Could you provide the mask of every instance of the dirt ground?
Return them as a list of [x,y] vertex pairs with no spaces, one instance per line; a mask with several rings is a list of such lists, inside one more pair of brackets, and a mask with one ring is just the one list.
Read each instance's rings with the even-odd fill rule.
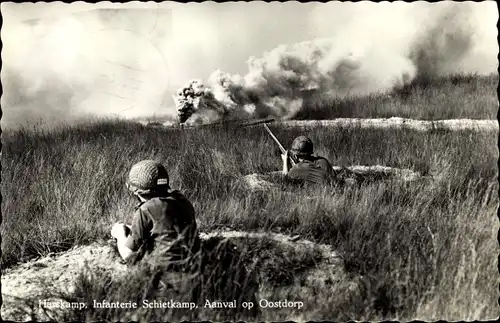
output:
[[[58,290],[71,292],[74,287],[75,279],[86,267],[91,268],[93,272],[106,271],[116,277],[127,274],[127,266],[121,263],[111,241],[95,243],[87,246],[79,246],[63,253],[54,254],[22,264],[16,267],[5,270],[1,278],[3,303],[1,312],[3,320],[14,320],[18,321],[33,320],[56,320],[61,317],[61,309],[50,309],[44,308],[39,304],[44,300],[57,302],[58,300],[50,297],[50,292]],[[328,245],[322,245],[303,239],[298,236],[293,237],[282,234],[277,234],[266,232],[259,232],[250,233],[239,231],[226,231],[222,232],[200,233],[203,240],[220,235],[233,241],[244,239],[271,239],[277,242],[278,248],[292,248],[297,252],[307,252],[313,249],[320,250],[322,257],[322,261],[294,278],[302,280],[300,289],[304,290],[304,286],[312,288],[323,288],[336,282],[345,282],[347,278],[342,257]],[[261,298],[277,291],[262,289],[259,291]],[[291,284],[288,288],[294,288],[295,284]],[[46,282],[50,282],[49,287]]]

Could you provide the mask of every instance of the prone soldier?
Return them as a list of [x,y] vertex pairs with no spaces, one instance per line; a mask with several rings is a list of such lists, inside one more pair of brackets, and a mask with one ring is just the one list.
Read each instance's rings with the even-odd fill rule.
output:
[[[282,174],[294,182],[306,183],[325,184],[329,184],[335,175],[331,164],[326,158],[314,155],[313,143],[310,139],[304,136],[298,136],[293,142],[290,150],[287,150],[281,154],[283,163]],[[295,161],[292,166],[291,161]]]

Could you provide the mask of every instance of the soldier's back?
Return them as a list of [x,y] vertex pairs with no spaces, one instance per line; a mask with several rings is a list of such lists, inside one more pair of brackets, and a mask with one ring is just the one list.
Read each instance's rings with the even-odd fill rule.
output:
[[150,247],[151,251],[148,258],[154,258],[155,262],[171,262],[182,261],[198,252],[200,248],[200,239],[198,235],[195,211],[192,205],[184,195],[178,191],[173,191],[169,196],[150,199],[141,206],[141,210],[145,213],[149,215],[153,222],[153,227],[151,231],[152,246]]
[[308,160],[304,160],[298,163],[291,168],[288,174],[288,176],[291,180],[308,183],[319,184],[324,184],[328,183],[331,179],[332,173],[332,167],[328,160],[323,157],[315,156]]

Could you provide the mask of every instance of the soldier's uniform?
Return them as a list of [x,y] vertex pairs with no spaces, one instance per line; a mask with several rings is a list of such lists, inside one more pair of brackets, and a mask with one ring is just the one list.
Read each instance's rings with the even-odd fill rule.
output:
[[200,240],[198,235],[194,209],[191,203],[178,191],[172,191],[168,196],[156,197],[140,204],[135,212],[131,227],[131,233],[125,245],[133,251],[137,252],[134,261],[138,261],[145,257],[152,261],[170,264],[181,263],[198,252],[200,248]]
[[[148,290],[148,297],[161,297],[175,293],[179,301],[184,300],[199,302],[210,299],[231,301],[239,296],[240,301],[256,301],[255,294],[259,288],[255,272],[246,268],[243,256],[234,244],[226,239],[220,240],[214,237],[202,244],[198,234],[194,207],[180,191],[171,191],[167,172],[161,164],[150,160],[145,160],[134,165],[130,171],[127,186],[141,201],[134,214],[131,226],[126,226],[124,245],[135,253],[126,259],[129,264],[136,264],[144,270],[139,273],[146,275],[154,288]],[[256,315],[259,308],[255,307],[249,314]]]
[[[161,164],[148,160],[135,164],[129,175],[128,187],[134,192],[148,198],[140,204],[136,210],[132,221],[131,230],[125,245],[135,253],[130,262],[134,263],[143,259],[165,266],[172,267],[184,264],[200,251],[200,239],[198,234],[194,208],[187,198],[179,191],[171,191],[168,182],[168,174]],[[154,189],[161,185],[163,189]]]
[[292,167],[287,175],[290,180],[299,182],[319,184],[326,184],[330,182],[332,178],[333,174],[333,170],[331,165],[328,160],[322,157],[315,156],[311,156],[310,159],[304,160],[301,161]]
[[313,155],[313,143],[309,138],[302,136],[296,138],[292,144],[291,152],[301,160],[290,169],[286,176],[291,182],[302,183],[326,184],[331,182],[335,176],[331,164],[326,158]]

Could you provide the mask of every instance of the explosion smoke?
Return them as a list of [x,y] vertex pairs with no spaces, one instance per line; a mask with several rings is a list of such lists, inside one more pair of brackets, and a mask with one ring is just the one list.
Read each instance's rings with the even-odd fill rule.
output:
[[431,79],[440,75],[452,73],[456,70],[456,64],[460,62],[468,53],[472,48],[474,44],[474,29],[471,23],[472,8],[468,6],[456,6],[450,6],[444,11],[438,13],[434,20],[434,23],[428,26],[412,45],[410,52],[409,57],[417,69],[418,77],[424,79]]
[[[177,92],[177,96],[173,96],[174,101],[178,107],[179,122],[183,123],[192,116],[195,111],[212,111],[217,116],[224,116],[227,112],[226,106],[216,100],[209,88],[207,88],[198,80],[193,80],[185,87]],[[200,117],[198,121],[202,122],[208,119]]]
[[243,76],[230,74],[217,70],[209,76],[207,86],[196,83],[204,89],[193,94],[200,103],[184,108],[183,100],[176,100],[178,107],[181,111],[190,111],[181,115],[179,121],[191,123],[210,122],[226,118],[243,118],[272,116],[284,119],[293,118],[300,110],[312,105],[319,105],[326,100],[336,97],[356,96],[379,92],[389,92],[406,85],[418,79],[428,79],[467,70],[464,60],[472,54],[481,40],[474,41],[477,31],[478,22],[474,20],[474,7],[470,3],[460,4],[440,4],[439,10],[436,6],[427,20],[421,29],[402,32],[404,41],[396,38],[378,39],[348,37],[354,24],[345,27],[342,33],[333,38],[302,42],[294,45],[281,45],[258,58],[252,57],[248,60],[248,73]]
[[[331,98],[389,91],[414,81],[452,73],[467,72],[492,73],[497,67],[496,23],[498,14],[495,2],[467,3],[440,2],[436,4],[422,2],[346,3],[332,1],[326,4],[289,5],[274,27],[261,29],[275,32],[264,39],[256,30],[255,25],[278,13],[278,5],[269,8],[269,14],[260,20],[236,8],[245,7],[256,13],[258,5],[247,3],[227,6],[207,3],[174,10],[136,9],[91,10],[70,14],[27,18],[24,5],[12,11],[4,10],[10,5],[2,3],[3,26],[2,31],[2,82],[4,91],[1,104],[3,111],[2,126],[13,126],[42,119],[47,122],[72,122],[84,115],[132,117],[150,117],[154,114],[175,114],[174,101],[180,110],[179,121],[198,123],[210,122],[223,118],[235,119],[272,116],[285,119],[294,118],[297,112],[312,106],[320,107]],[[236,76],[214,68],[237,68],[246,52],[258,53],[279,43],[281,38],[290,42],[248,60],[248,72]],[[209,76],[206,80],[186,84],[191,90],[171,98],[173,89],[201,73]],[[243,17],[242,26],[229,30],[236,20]],[[311,35],[324,38],[292,44],[298,40],[306,40]],[[235,53],[222,49],[233,45],[237,46]],[[34,11],[44,12],[46,8],[41,5]],[[300,25],[295,19],[300,16]]]
[[30,20],[18,20],[6,14],[2,31],[2,41],[4,45],[2,52],[2,83],[4,87],[2,98],[3,118],[2,127],[15,127],[22,124],[37,122],[50,125],[62,122],[69,123],[88,117],[117,115],[133,117],[148,114],[164,109],[163,102],[168,97],[169,73],[168,65],[162,52],[167,52],[169,43],[158,49],[155,44],[169,37],[160,27],[154,28],[155,21],[159,27],[171,22],[170,11],[102,9]]

